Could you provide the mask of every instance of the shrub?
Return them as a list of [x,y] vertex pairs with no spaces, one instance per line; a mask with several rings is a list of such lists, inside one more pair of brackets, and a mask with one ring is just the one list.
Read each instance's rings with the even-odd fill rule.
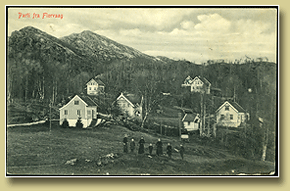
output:
[[65,118],[61,126],[63,128],[68,128],[69,126],[69,124],[66,118]]
[[79,128],[83,128],[83,124],[80,117],[79,117],[76,123],[76,127]]

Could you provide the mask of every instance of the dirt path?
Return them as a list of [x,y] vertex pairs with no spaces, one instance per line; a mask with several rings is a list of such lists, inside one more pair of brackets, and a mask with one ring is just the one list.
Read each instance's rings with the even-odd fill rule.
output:
[[6,126],[9,127],[14,127],[25,126],[29,126],[38,124],[42,124],[46,122],[46,120],[42,120],[40,121],[27,123],[15,124],[10,124]]

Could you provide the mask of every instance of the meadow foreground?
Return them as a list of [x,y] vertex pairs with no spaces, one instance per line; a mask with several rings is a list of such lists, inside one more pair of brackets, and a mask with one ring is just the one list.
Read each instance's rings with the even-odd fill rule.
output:
[[[216,146],[206,146],[193,141],[185,144],[185,151],[184,160],[182,160],[178,152],[174,151],[170,159],[166,154],[166,145],[170,142],[173,148],[178,148],[180,142],[178,138],[153,135],[136,131],[131,131],[124,127],[115,125],[87,130],[72,128],[62,129],[54,123],[51,133],[46,125],[37,125],[29,127],[19,127],[7,128],[7,151],[6,167],[7,175],[16,176],[33,176],[46,175],[44,176],[57,175],[65,176],[72,175],[90,176],[109,175],[213,175],[237,175],[242,173],[251,174],[257,173],[268,174],[274,171],[274,164],[270,162],[251,161],[238,157],[232,155],[225,150]],[[125,133],[130,137],[138,141],[142,135],[145,141],[145,154],[137,154],[137,149],[132,153],[123,153],[123,149],[122,140]],[[148,147],[149,143],[155,144],[158,138],[162,139],[164,147],[162,156],[155,156],[156,147],[154,148],[152,156],[148,156]]]

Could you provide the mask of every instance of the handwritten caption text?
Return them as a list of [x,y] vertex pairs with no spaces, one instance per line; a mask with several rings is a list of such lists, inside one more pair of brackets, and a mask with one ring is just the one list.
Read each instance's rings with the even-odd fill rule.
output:
[[35,13],[32,14],[28,13],[24,13],[26,14],[19,12],[18,13],[18,19],[25,18],[40,19],[52,18],[59,19],[63,19],[63,14],[50,14],[45,12],[41,14]]

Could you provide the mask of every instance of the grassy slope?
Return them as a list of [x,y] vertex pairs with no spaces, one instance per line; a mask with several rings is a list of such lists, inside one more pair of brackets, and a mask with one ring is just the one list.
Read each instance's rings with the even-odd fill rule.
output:
[[[169,175],[177,174],[181,175],[224,174],[232,174],[232,170],[235,170],[234,174],[242,172],[249,173],[267,173],[273,170],[273,164],[266,162],[265,163],[236,158],[228,153],[224,150],[217,147],[204,146],[197,143],[185,143],[186,151],[185,160],[181,160],[178,153],[173,153],[172,160],[166,156],[149,158],[145,155],[131,154],[123,154],[121,141],[125,133],[134,138],[138,141],[142,134],[146,140],[145,152],[148,152],[147,147],[150,142],[155,143],[158,137],[139,132],[133,132],[121,126],[113,126],[105,128],[100,128],[92,130],[61,129],[55,123],[50,134],[47,126],[19,127],[7,129],[7,172],[16,175],[101,175],[108,173],[111,175],[138,175],[143,174],[160,175],[164,174]],[[115,159],[107,161],[108,165],[100,166],[95,165],[100,156],[104,156],[110,153],[118,153],[119,157]],[[164,145],[169,141],[175,147],[179,146],[179,141],[174,138],[162,137]],[[78,161],[75,166],[65,165],[65,162],[76,157]],[[87,158],[91,162],[84,162]]]
[[178,113],[182,111],[169,107],[162,106],[162,113],[156,113],[149,115],[148,120],[155,122],[159,124],[171,126],[176,127],[178,127],[179,123]]

